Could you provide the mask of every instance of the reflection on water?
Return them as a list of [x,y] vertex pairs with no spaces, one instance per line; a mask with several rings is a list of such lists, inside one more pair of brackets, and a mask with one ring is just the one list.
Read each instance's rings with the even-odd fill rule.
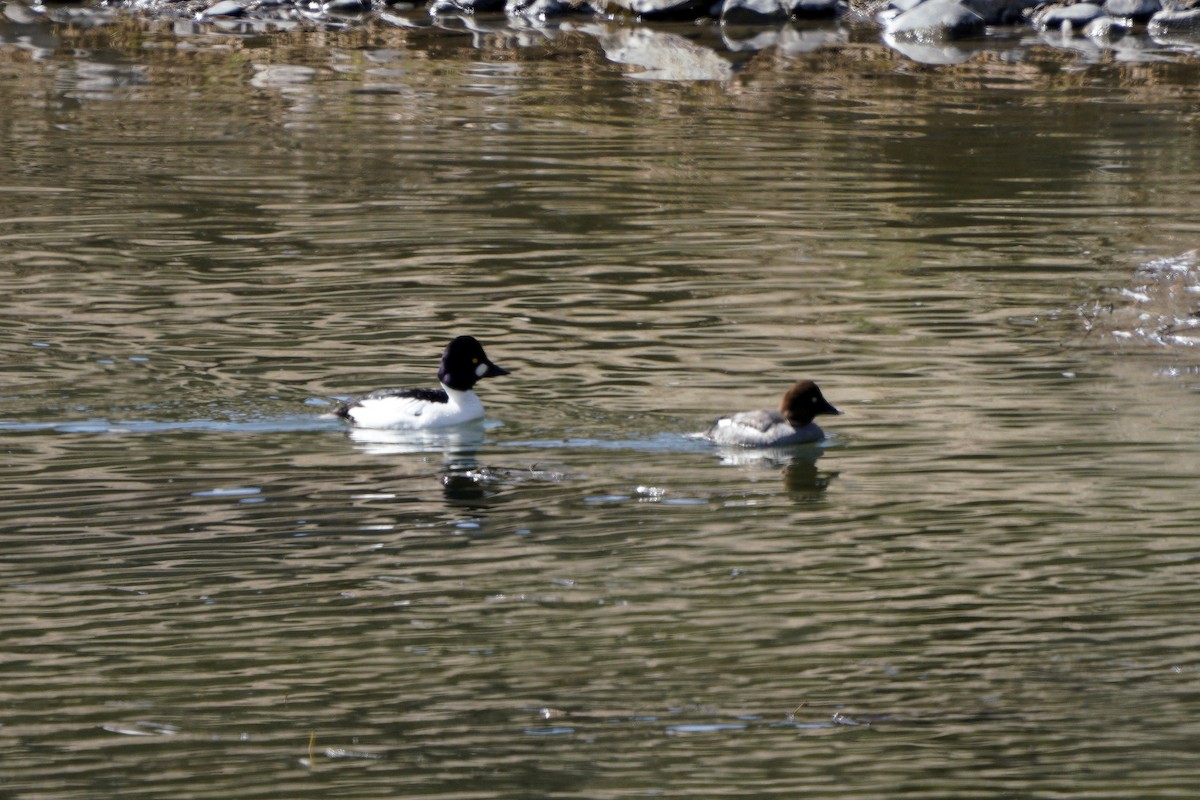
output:
[[[377,24],[344,31],[227,37],[201,25],[56,26],[9,3],[0,39],[0,330],[0,573],[3,785],[13,796],[586,796],[838,793],[856,797],[1186,796],[1193,788],[1196,732],[1195,347],[1167,335],[1132,346],[1112,334],[1191,325],[1195,204],[1197,77],[1188,62],[1090,63],[1058,48],[986,49],[959,66],[921,70],[880,44],[831,28],[831,47],[714,48],[737,31],[568,30],[518,43],[506,32]],[[326,415],[330,398],[381,385],[428,385],[444,343],[457,332],[481,336],[518,369],[485,392],[487,424],[434,436],[352,432]],[[777,398],[797,377],[814,377],[842,408],[821,447],[729,452],[687,437],[721,413]],[[675,64],[717,81],[627,80]]]
[[484,445],[485,425],[480,421],[445,429],[421,430],[389,430],[362,428],[348,428],[347,433],[350,440],[364,452],[375,455],[394,455],[433,452],[441,452],[449,456],[458,453],[474,453]]
[[733,66],[729,61],[703,45],[696,44],[681,36],[642,28],[596,25],[581,26],[579,30],[594,36],[604,50],[606,57],[613,62],[642,68],[634,76],[640,79],[689,80],[726,80],[733,76]]
[[816,498],[827,490],[832,480],[837,477],[837,472],[826,472],[818,469],[817,462],[823,453],[823,447],[805,446],[794,446],[785,448],[739,448],[723,447],[718,449],[721,464],[745,469],[748,474],[758,474],[757,480],[762,480],[772,472],[777,472],[781,477],[782,487],[795,499],[805,496]]

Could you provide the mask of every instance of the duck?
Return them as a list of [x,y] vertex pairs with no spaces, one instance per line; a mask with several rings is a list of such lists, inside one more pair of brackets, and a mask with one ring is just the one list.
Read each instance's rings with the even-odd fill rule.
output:
[[507,375],[511,372],[490,361],[478,339],[465,335],[454,338],[445,348],[438,373],[440,388],[411,388],[383,389],[339,403],[333,413],[357,428],[401,430],[416,430],[447,427],[480,420],[484,415],[484,406],[473,388],[480,379]]
[[739,412],[720,417],[700,436],[718,445],[752,447],[775,447],[818,442],[826,436],[823,431],[813,420],[819,414],[842,414],[825,399],[816,383],[810,380],[801,380],[793,385],[784,396],[777,411],[767,409]]

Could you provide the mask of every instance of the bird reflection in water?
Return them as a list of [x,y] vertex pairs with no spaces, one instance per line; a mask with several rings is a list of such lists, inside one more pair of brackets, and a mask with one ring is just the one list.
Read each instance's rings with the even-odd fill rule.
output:
[[718,452],[722,465],[748,468],[772,468],[779,469],[785,490],[797,497],[814,499],[822,495],[839,473],[820,470],[816,463],[824,453],[825,443],[815,446],[810,445],[772,448],[721,447]]

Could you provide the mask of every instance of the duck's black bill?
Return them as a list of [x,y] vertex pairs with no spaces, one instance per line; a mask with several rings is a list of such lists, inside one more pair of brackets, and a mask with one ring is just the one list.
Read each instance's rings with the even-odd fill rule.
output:
[[510,370],[502,368],[495,364],[489,362],[488,367],[481,377],[493,377],[506,375],[510,374]]

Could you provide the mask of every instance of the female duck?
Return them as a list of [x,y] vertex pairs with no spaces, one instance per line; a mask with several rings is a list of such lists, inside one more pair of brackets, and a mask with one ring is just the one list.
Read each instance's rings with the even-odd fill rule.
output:
[[756,447],[783,446],[815,442],[824,438],[824,432],[812,421],[819,414],[841,414],[838,410],[825,400],[816,384],[808,379],[797,383],[784,395],[779,411],[761,410],[740,412],[720,417],[702,436],[717,444]]
[[357,427],[380,429],[423,429],[444,427],[481,419],[484,415],[483,405],[473,388],[480,379],[510,374],[504,369],[491,362],[477,340],[470,336],[460,336],[450,342],[444,352],[438,374],[441,389],[414,388],[378,390],[364,396],[341,403],[335,409],[334,413]]

